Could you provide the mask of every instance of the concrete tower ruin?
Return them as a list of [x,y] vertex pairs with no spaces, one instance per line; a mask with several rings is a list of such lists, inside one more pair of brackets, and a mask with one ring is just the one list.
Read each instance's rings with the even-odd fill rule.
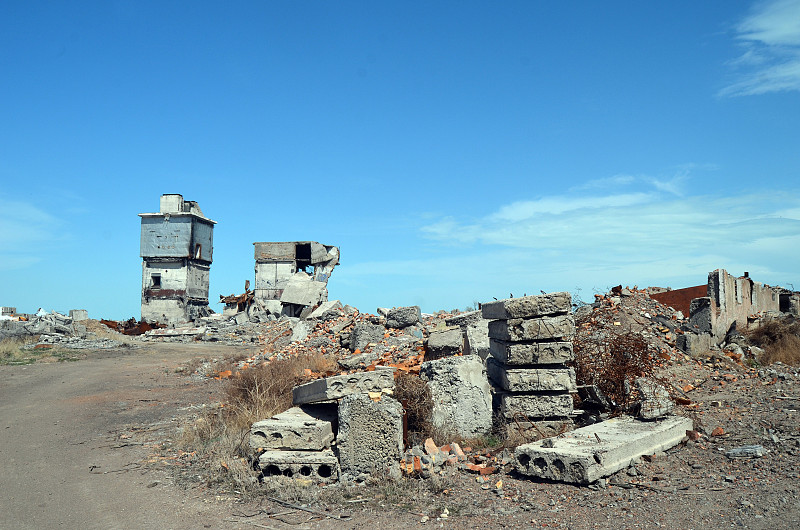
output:
[[214,221],[205,217],[196,202],[184,200],[181,194],[163,194],[160,199],[160,211],[156,213],[141,213],[141,236],[140,255],[143,259],[141,312],[142,320],[152,323],[173,324],[190,321],[209,313],[208,306],[209,276],[212,259]]

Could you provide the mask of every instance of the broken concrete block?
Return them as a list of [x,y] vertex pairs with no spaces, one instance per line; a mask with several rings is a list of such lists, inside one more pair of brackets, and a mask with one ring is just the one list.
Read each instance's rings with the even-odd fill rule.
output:
[[346,396],[357,393],[390,393],[394,387],[394,368],[378,367],[374,371],[340,375],[319,379],[294,387],[293,392],[293,401],[295,405],[340,399]]
[[349,347],[351,351],[361,350],[362,352],[371,344],[376,344],[383,340],[385,329],[382,325],[373,324],[369,322],[359,322],[354,326],[350,336]]
[[366,366],[377,360],[378,356],[376,352],[366,352],[363,353],[339,359],[338,363],[343,369],[350,370],[356,369],[363,365]]
[[710,351],[715,344],[713,336],[711,334],[703,333],[684,332],[686,333],[677,336],[676,347],[680,350],[689,355],[696,355]]
[[544,418],[567,417],[573,412],[573,400],[571,394],[513,394],[505,392],[496,392],[494,396],[496,407],[503,417],[523,419]]
[[571,368],[510,368],[496,361],[493,357],[488,357],[487,362],[487,369],[490,378],[503,390],[515,392],[533,392],[554,391],[573,392],[577,391],[575,370]]
[[339,424],[336,447],[342,473],[354,475],[391,472],[392,468],[398,468],[403,448],[403,409],[399,402],[385,395],[378,401],[374,401],[364,394],[352,394],[342,399],[339,405]]
[[606,396],[604,392],[596,385],[582,385],[578,387],[578,392],[581,399],[581,408],[584,410],[594,410],[602,412],[608,412],[613,411],[616,407],[615,402]]
[[690,311],[689,326],[698,333],[706,333],[710,334],[712,331],[712,307],[711,298],[707,297],[701,297],[690,300]]
[[290,341],[294,343],[295,342],[300,342],[306,340],[314,327],[314,323],[300,320],[293,325],[291,338]]
[[235,321],[237,325],[242,325],[250,321],[250,319],[247,313],[248,312],[243,311],[238,313],[237,313],[234,318]]
[[420,377],[428,381],[433,400],[432,420],[434,425],[446,431],[450,431],[464,438],[472,438],[488,434],[492,424],[492,398],[485,369],[481,358],[473,354],[439,359],[425,362],[421,365]]
[[301,271],[299,271],[290,278],[280,298],[281,304],[291,304],[303,306],[312,306],[327,300],[327,290],[326,283],[312,280],[311,277]]
[[569,339],[574,335],[575,328],[573,315],[561,315],[563,316],[547,317],[531,319],[494,320],[489,323],[489,337],[494,339],[517,342],[522,341],[538,340]]
[[69,311],[69,317],[75,322],[83,321],[88,319],[88,311],[84,309],[73,309]]
[[463,328],[478,323],[487,319],[484,319],[480,310],[476,310],[462,313],[446,318],[445,323],[448,327],[455,326]]
[[653,420],[671,414],[674,404],[667,390],[662,386],[656,382],[643,377],[639,377],[634,381],[641,398],[637,417],[646,420]]
[[643,422],[630,417],[619,417],[575,430],[556,437],[519,446],[515,452],[515,467],[519,473],[545,479],[583,484],[588,484],[628,466],[639,457],[668,449],[676,445],[686,438],[686,431],[692,428],[692,419],[680,417],[670,417],[652,422]]
[[320,482],[332,482],[337,480],[339,473],[338,461],[332,450],[328,449],[323,451],[267,451],[259,456],[258,463],[261,472],[265,477],[276,476],[283,476],[308,479]]
[[337,419],[337,413],[335,405],[307,405],[302,407],[294,407],[271,418],[256,422],[251,426],[249,442],[251,449],[318,451],[330,446],[334,438],[334,430],[333,425]]
[[490,340],[488,336],[488,321],[484,320],[482,325],[471,326],[467,327],[464,333],[464,349],[463,353],[466,355],[477,355],[484,360],[490,355]]
[[485,303],[481,307],[483,318],[491,320],[499,319],[504,320],[524,318],[526,319],[543,316],[569,313],[571,309],[571,294],[566,292],[559,292],[542,295],[513,298]]
[[322,302],[320,305],[309,314],[307,318],[310,320],[318,320],[327,321],[339,317],[342,313],[338,310],[343,307],[339,300]]
[[426,359],[437,359],[456,355],[462,351],[463,345],[463,337],[460,328],[450,328],[448,329],[431,331],[428,339],[427,346]]
[[403,307],[393,308],[387,311],[386,318],[386,327],[388,328],[401,329],[419,323],[421,319],[421,311],[419,306],[412,306],[408,307]]
[[510,365],[541,364],[562,364],[572,361],[574,357],[573,346],[572,342],[511,342],[494,339],[490,339],[490,351],[492,356],[502,363]]

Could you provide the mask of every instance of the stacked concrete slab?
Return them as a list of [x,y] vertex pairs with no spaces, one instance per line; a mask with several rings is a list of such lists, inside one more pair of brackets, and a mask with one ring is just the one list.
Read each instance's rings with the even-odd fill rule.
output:
[[257,422],[252,425],[249,440],[251,448],[258,453],[258,463],[263,476],[274,476],[279,475],[310,479],[319,482],[328,482],[338,480],[338,461],[331,448],[334,436],[337,413],[336,406],[328,404],[294,407],[271,418]]
[[403,423],[402,405],[390,397],[394,387],[394,368],[378,367],[375,371],[339,375],[313,381],[293,388],[293,399],[295,407],[273,417],[253,424],[250,435],[250,446],[258,455],[258,464],[264,477],[280,475],[328,483],[340,479],[354,479],[377,472],[399,473],[399,461],[402,451]]
[[490,355],[487,359],[487,371],[494,388],[494,405],[501,431],[508,436],[518,433],[529,439],[546,438],[572,429],[572,393],[576,391],[575,371],[565,365],[574,358],[572,340],[575,330],[574,318],[571,312],[571,297],[569,293],[556,293],[495,301],[482,305],[482,317],[489,320]]

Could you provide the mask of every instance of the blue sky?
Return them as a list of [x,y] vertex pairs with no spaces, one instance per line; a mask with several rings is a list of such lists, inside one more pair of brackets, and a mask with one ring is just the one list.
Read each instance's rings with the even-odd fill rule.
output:
[[119,1],[49,2],[6,0],[0,4],[0,301],[21,311],[88,309],[91,317],[124,318],[140,315],[139,213],[157,211],[161,193],[181,193],[216,221],[210,297],[215,310],[219,294],[239,293],[254,274],[253,241],[315,240],[341,247],[341,262],[329,282],[330,297],[372,313],[379,306],[420,304],[424,311],[459,308],[496,297],[578,289],[584,299],[615,284],[683,287],[705,283],[707,272],[721,267],[769,284],[800,287],[800,1],[710,2],[159,2]]

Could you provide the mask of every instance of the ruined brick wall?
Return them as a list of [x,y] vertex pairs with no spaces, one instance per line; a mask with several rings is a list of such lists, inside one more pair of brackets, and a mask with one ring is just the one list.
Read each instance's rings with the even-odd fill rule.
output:
[[650,297],[665,305],[682,312],[687,319],[690,314],[690,306],[693,299],[707,296],[707,284],[702,285],[650,294]]

